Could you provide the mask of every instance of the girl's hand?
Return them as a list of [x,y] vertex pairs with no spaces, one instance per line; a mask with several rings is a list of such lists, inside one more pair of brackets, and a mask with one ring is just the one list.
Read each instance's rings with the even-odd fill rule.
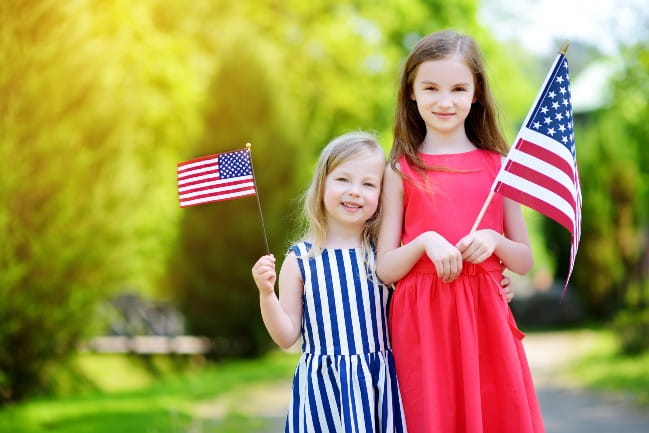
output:
[[462,254],[462,259],[470,263],[478,264],[483,262],[492,255],[497,245],[500,235],[492,229],[481,229],[467,235],[458,242],[456,246]]
[[274,293],[274,287],[277,277],[275,266],[275,258],[272,254],[261,257],[254,265],[252,269],[252,274],[255,282],[260,292],[260,295]]
[[504,276],[503,277],[501,281],[501,285],[505,295],[507,301],[509,304],[514,297],[514,293],[510,285],[511,281],[508,277]]
[[462,256],[459,250],[440,235],[434,232],[427,232],[425,235],[425,250],[426,254],[434,264],[439,278],[444,282],[450,282],[457,278],[462,270]]

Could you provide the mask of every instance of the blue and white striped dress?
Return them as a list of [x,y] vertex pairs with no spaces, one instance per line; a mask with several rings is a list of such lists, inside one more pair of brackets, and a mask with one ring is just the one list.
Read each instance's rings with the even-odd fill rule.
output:
[[[401,399],[395,374],[394,361],[388,336],[387,309],[391,289],[380,283],[374,272],[369,278],[360,249],[325,249],[320,256],[305,257],[311,245],[302,241],[289,249],[296,254],[304,283],[302,331],[302,355],[296,368],[285,432],[298,433],[406,432]],[[375,260],[373,255],[367,258],[372,268]]]

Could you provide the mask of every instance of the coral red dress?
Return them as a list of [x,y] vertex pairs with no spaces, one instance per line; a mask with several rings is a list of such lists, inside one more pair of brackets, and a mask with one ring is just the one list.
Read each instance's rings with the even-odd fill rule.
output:
[[[424,255],[406,276],[398,282],[391,303],[389,323],[397,372],[409,433],[544,433],[543,421],[522,342],[523,333],[518,330],[500,285],[503,267],[495,255],[478,265],[464,263],[461,275],[449,284],[438,279],[433,263]],[[435,230],[454,245],[470,231],[501,165],[501,155],[481,149],[462,153],[438,155],[419,154],[427,165],[444,167],[444,170],[427,170],[428,188],[418,188],[415,183],[404,180],[404,227],[401,241],[405,244],[424,231]],[[503,199],[496,193],[478,229],[490,228],[503,233]],[[400,168],[408,178],[423,180],[401,157]]]

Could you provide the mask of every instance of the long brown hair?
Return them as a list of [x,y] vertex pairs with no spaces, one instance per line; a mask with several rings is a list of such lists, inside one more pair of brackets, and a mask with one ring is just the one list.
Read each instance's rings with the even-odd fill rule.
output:
[[411,99],[413,84],[419,65],[427,61],[438,60],[451,56],[459,55],[473,74],[475,85],[474,101],[464,124],[468,139],[478,148],[496,151],[502,155],[507,154],[508,148],[498,121],[497,109],[488,85],[482,56],[476,42],[470,37],[448,29],[430,34],[419,40],[412,50],[405,63],[401,78],[397,99],[397,104],[394,122],[394,141],[389,157],[391,165],[398,173],[397,160],[403,154],[409,163],[419,171],[429,169],[418,155],[418,150],[426,135],[426,126],[418,111],[416,102]]

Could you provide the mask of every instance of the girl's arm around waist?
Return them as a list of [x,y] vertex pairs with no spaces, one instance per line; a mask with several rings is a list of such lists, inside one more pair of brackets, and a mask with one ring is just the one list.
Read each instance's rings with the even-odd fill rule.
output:
[[253,267],[252,273],[260,295],[260,307],[262,318],[266,328],[274,342],[283,349],[288,349],[296,342],[300,335],[302,318],[302,306],[303,284],[296,255],[292,252],[287,255],[281,267],[279,277],[279,297],[275,294],[274,285],[276,279],[275,264],[275,258],[271,255],[261,257]]

